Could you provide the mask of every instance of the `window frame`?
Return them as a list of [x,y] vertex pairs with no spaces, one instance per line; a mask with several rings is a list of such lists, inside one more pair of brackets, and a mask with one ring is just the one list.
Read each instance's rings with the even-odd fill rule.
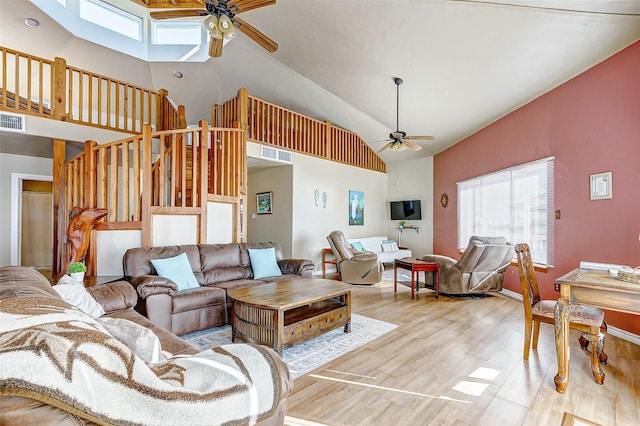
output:
[[[471,235],[480,235],[486,233],[504,236],[512,243],[526,242],[531,248],[534,263],[544,268],[553,267],[554,251],[554,163],[555,157],[551,156],[500,170],[457,182],[458,207],[457,216],[457,248],[464,250]],[[500,229],[494,233],[490,229]],[[478,228],[490,230],[484,232]]]

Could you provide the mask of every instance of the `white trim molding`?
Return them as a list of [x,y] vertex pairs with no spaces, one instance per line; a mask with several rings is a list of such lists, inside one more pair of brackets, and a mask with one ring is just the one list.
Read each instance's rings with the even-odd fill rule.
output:
[[22,203],[21,192],[22,194],[22,181],[27,180],[44,181],[53,182],[53,176],[18,173],[11,173],[11,234],[10,238],[11,248],[11,265],[17,266],[21,264],[21,252],[20,239],[22,227],[21,221]]

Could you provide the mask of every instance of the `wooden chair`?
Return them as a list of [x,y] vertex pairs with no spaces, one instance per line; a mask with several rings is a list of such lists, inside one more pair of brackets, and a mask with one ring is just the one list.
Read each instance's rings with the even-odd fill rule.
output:
[[[540,322],[551,324],[555,323],[554,317],[556,304],[556,300],[541,300],[534,269],[528,244],[517,244],[515,249],[518,261],[519,274],[521,283],[525,318],[524,352],[523,359],[528,360],[530,347],[537,349]],[[603,311],[597,308],[577,304],[570,312],[569,325],[571,329],[575,329],[584,333],[580,338],[581,349],[587,350],[590,340],[593,344],[592,351],[592,371],[598,362],[606,365],[607,357],[603,350],[604,342],[607,330]],[[584,334],[589,335],[589,339],[585,338]]]

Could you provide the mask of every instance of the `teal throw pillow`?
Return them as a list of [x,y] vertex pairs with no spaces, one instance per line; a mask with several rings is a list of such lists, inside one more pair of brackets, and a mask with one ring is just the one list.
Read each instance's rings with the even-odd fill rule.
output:
[[264,249],[248,249],[251,265],[253,271],[254,279],[269,277],[281,276],[282,273],[277,263],[275,252],[275,247]]
[[365,249],[362,243],[363,242],[353,242],[355,243],[351,243],[351,246],[355,252],[365,252]]
[[174,257],[162,259],[152,259],[151,261],[159,276],[170,279],[172,281],[177,285],[179,291],[199,287],[199,284],[192,270],[186,254],[184,252]]

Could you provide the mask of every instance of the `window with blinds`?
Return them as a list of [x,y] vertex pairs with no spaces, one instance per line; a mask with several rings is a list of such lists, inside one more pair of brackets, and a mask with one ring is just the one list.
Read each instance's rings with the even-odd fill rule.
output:
[[510,243],[527,243],[531,249],[532,259],[536,264],[553,265],[554,173],[554,156],[520,165],[457,183],[458,189],[458,248],[465,248],[471,236],[502,236],[507,238]]

